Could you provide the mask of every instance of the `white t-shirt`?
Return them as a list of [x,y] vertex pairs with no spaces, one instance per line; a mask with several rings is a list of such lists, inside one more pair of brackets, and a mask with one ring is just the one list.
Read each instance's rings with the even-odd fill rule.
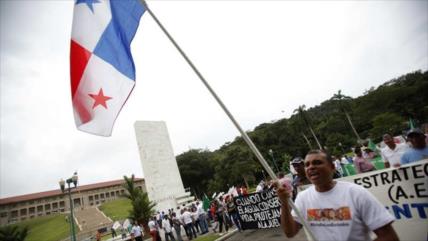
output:
[[162,228],[164,229],[166,233],[170,233],[172,231],[170,223],[168,219],[163,219],[162,222]]
[[335,168],[342,176],[343,174],[343,172],[340,160],[336,159],[334,162]]
[[151,220],[148,222],[148,226],[151,232],[152,231],[156,231],[157,229],[156,230],[156,225],[155,221]]
[[189,211],[185,211],[181,216],[181,218],[184,224],[187,224],[192,223],[192,215]]
[[134,225],[132,228],[131,232],[133,233],[135,237],[137,237],[141,236],[142,232],[141,227],[137,225]]
[[389,162],[391,167],[398,164],[399,166],[400,162],[401,156],[407,151],[409,147],[404,143],[397,143],[394,150],[392,150],[387,146],[381,149],[381,152],[382,158],[384,161],[385,162]]
[[176,213],[176,217],[180,219],[181,214],[181,210],[179,209],[174,213]]
[[[318,240],[338,241],[353,240],[362,240],[360,241],[370,240],[369,232],[377,229],[393,221],[394,217],[390,214],[381,203],[372,196],[372,194],[360,186],[352,183],[338,181],[332,190],[325,192],[316,192],[314,185],[298,194],[295,204],[308,223]],[[300,223],[293,209],[292,214],[296,221]]]
[[203,208],[203,204],[201,202],[197,207],[198,216],[199,215],[205,214],[205,212]]
[[341,160],[341,164],[345,164],[343,165],[349,164],[349,161],[344,157],[342,157]]

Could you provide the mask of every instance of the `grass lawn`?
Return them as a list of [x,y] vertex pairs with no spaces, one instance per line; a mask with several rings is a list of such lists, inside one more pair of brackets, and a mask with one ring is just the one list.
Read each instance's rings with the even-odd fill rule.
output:
[[114,221],[126,219],[129,215],[129,210],[133,209],[132,208],[130,200],[122,198],[121,199],[117,199],[103,204],[99,207],[100,210],[104,212],[104,214],[110,218]]
[[57,241],[65,238],[70,235],[70,225],[65,220],[66,215],[62,214],[58,214],[60,215],[56,215],[36,218],[29,220],[21,222],[17,225],[21,227],[27,226],[29,230],[27,236],[25,240],[28,241],[41,241],[39,240],[48,241]]
[[221,236],[217,234],[209,234],[204,236],[198,237],[195,239],[193,240],[196,241],[213,241],[219,238]]
[[104,241],[109,239],[113,237],[112,236],[111,233],[108,233],[108,234],[101,237],[101,241]]

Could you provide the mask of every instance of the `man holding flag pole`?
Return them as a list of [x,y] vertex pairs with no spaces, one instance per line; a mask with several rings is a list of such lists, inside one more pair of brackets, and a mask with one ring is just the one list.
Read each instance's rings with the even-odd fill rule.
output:
[[[219,104],[241,134],[243,138],[264,168],[273,180],[277,180],[276,176],[264,158],[251,140],[198,70],[149,8],[144,0],[112,0],[108,1],[94,0],[77,0],[75,4],[72,33],[70,56],[71,88],[75,122],[78,129],[95,135],[110,136],[115,121],[120,111],[124,105],[135,84],[135,69],[130,49],[130,44],[138,27],[139,21],[143,13],[147,11],[177,49]],[[316,240],[311,230],[292,201],[288,197],[288,203],[293,209],[308,233],[310,240]]]
[[[298,194],[296,201],[296,205],[298,209],[304,211],[304,219],[310,222],[311,227],[318,240],[340,241],[343,240],[371,240],[370,233],[372,231],[377,235],[376,241],[386,240],[391,241],[399,240],[397,235],[392,225],[394,218],[374,196],[368,191],[362,187],[353,183],[332,180],[335,169],[331,156],[323,150],[312,150],[306,155],[304,163],[306,175],[313,185]],[[281,226],[287,237],[294,237],[302,226],[301,221],[301,217],[298,217],[294,211],[292,211],[287,203],[290,197],[290,193],[282,186],[277,187],[278,196],[282,203],[281,208]]]

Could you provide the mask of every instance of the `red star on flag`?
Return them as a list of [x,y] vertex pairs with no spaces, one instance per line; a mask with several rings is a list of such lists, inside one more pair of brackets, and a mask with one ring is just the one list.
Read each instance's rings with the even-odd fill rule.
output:
[[112,97],[106,96],[104,94],[102,89],[101,87],[97,95],[95,94],[89,94],[89,96],[95,100],[94,104],[93,105],[93,110],[96,106],[100,105],[104,106],[105,109],[108,109],[106,104],[106,100],[107,101],[113,98]]

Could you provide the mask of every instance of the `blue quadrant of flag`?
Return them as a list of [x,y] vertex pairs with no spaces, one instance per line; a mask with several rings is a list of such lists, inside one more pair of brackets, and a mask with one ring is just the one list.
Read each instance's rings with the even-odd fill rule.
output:
[[77,0],[75,4],[77,5],[78,4],[85,3],[91,11],[93,13],[94,13],[93,4],[96,3],[100,3],[100,1],[98,0]]
[[130,44],[135,34],[139,24],[139,21],[145,10],[145,9],[141,2],[133,0],[111,0],[110,2],[112,15],[112,19],[95,48],[93,53],[113,66],[120,72],[129,78],[135,81],[135,68],[130,49]]

